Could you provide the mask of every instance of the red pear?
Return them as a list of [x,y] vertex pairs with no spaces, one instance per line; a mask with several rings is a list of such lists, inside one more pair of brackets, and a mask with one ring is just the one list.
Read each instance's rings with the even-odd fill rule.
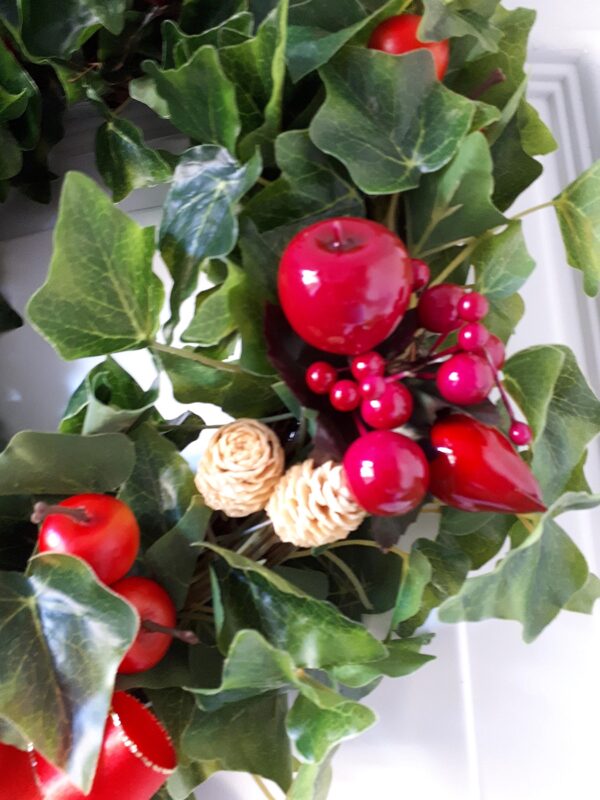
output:
[[456,414],[436,423],[432,428],[431,439],[437,455],[430,464],[430,492],[447,505],[471,512],[488,511],[517,514],[545,511],[539,484],[528,466],[501,432],[466,415]]

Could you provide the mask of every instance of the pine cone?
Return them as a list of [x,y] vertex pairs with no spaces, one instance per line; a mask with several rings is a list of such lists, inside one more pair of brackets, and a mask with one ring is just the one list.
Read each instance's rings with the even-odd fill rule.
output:
[[282,541],[301,547],[316,547],[346,538],[350,533],[358,528],[366,516],[366,512],[357,505],[346,486],[341,465],[330,461],[317,468],[311,459],[290,468],[277,484],[266,507],[267,513],[272,521],[275,532]]
[[242,517],[264,508],[273,490],[284,471],[284,452],[278,439],[271,429],[256,420],[240,419],[220,428],[211,440],[199,463],[195,482],[208,507],[225,512],[230,517]]

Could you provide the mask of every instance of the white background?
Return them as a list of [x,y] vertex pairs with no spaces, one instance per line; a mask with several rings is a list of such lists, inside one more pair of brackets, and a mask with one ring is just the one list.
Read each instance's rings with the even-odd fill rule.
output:
[[[430,649],[439,658],[411,677],[383,683],[367,701],[379,715],[379,724],[359,739],[345,744],[335,759],[331,800],[391,800],[401,796],[415,800],[555,800],[600,797],[597,721],[600,717],[600,618],[564,613],[531,645],[523,645],[517,623],[491,621],[468,625],[444,626],[431,619],[428,628],[438,634]],[[518,204],[523,209],[551,198],[600,153],[597,134],[600,122],[600,5],[597,0],[531,0],[523,4],[539,8],[539,21],[533,37],[530,96],[561,141],[562,154],[545,158],[546,174]],[[561,342],[571,345],[598,391],[600,382],[597,359],[600,343],[597,302],[581,297],[581,278],[566,266],[552,211],[545,211],[526,220],[528,244],[539,265],[525,292],[529,312],[513,345],[516,350],[534,343]],[[67,398],[93,361],[66,364],[28,327],[0,339],[0,415],[7,435],[22,428],[54,430]],[[55,207],[41,208],[13,197],[0,213],[0,282],[4,292],[19,310],[44,279],[50,252]],[[56,170],[81,169],[92,173],[92,126],[84,112],[73,117],[69,135],[56,151]],[[257,800],[261,796],[247,776],[218,774],[197,791],[201,800]],[[600,568],[596,513],[565,516],[563,523],[582,548],[595,572]],[[135,193],[121,205],[143,223],[157,222],[163,189]],[[120,359],[141,381],[151,382],[147,360],[140,354]],[[177,140],[164,139],[160,121],[147,135],[152,144],[177,145]],[[597,446],[590,457],[589,476],[597,490],[600,461]],[[161,402],[168,413],[177,413],[166,386]]]

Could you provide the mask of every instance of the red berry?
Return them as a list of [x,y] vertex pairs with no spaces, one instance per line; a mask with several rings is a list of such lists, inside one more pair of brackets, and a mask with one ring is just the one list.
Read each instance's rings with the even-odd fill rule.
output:
[[506,356],[505,351],[505,347],[502,341],[496,336],[490,333],[488,340],[485,345],[484,350],[489,356],[496,370],[501,370],[504,364]]
[[474,351],[481,350],[489,339],[490,335],[485,326],[480,323],[469,323],[462,328],[458,334],[458,343],[462,350],[469,352]]
[[44,520],[40,528],[38,543],[39,552],[58,552],[80,557],[90,565],[100,580],[109,585],[123,577],[134,563],[140,545],[140,533],[138,524],[130,508],[118,499],[107,495],[97,494],[84,494],[71,497],[59,503],[60,508],[83,509],[88,521],[82,522],[61,513],[50,513]]
[[420,322],[423,327],[430,331],[440,333],[448,333],[458,328],[463,323],[458,313],[458,305],[464,295],[464,288],[453,284],[441,284],[425,290],[420,297],[417,309]]
[[368,376],[381,376],[385,373],[386,361],[378,352],[371,351],[354,358],[351,363],[351,371],[354,377],[358,380],[364,379]]
[[438,453],[430,465],[431,474],[430,489],[433,495],[448,505],[467,511],[490,511],[502,513],[528,513],[546,510],[541,498],[541,491],[538,483],[527,465],[500,431],[462,414],[455,414],[433,425],[430,441]]
[[332,405],[336,410],[344,412],[351,411],[357,408],[360,402],[360,397],[358,385],[354,381],[348,380],[340,380],[334,384],[330,392],[330,401]]
[[431,275],[429,266],[423,261],[416,259],[412,259],[411,261],[413,273],[413,291],[418,291],[425,287],[429,282]]
[[281,304],[289,322],[299,336],[312,345],[324,351],[348,355],[357,355],[370,350],[389,336],[401,320],[408,306],[413,282],[409,256],[402,241],[384,226],[369,220],[349,217],[328,219],[309,226],[294,237],[284,252],[279,269],[278,288]]
[[468,353],[461,353],[454,356],[442,364],[437,373],[436,382],[441,395],[449,402],[459,405],[470,405],[482,402],[489,394],[495,383],[494,373],[489,363],[480,356]]
[[316,394],[327,394],[335,383],[337,376],[337,372],[335,368],[327,362],[321,361],[312,363],[306,371],[306,382],[308,387]]
[[516,421],[511,424],[509,431],[509,437],[513,443],[519,446],[524,446],[529,444],[532,439],[532,432],[530,427],[525,423]]
[[385,516],[405,514],[418,506],[427,492],[429,471],[428,464],[423,452],[417,444],[404,435],[390,431],[373,431],[355,440],[346,453],[343,463],[345,474],[350,488],[359,504],[370,514]]
[[370,48],[384,51],[393,54],[403,54],[418,49],[427,49],[432,54],[437,78],[442,81],[448,67],[449,59],[449,46],[448,39],[436,42],[422,42],[418,37],[418,30],[422,17],[414,14],[404,14],[390,17],[379,25],[373,32],[368,44]]
[[[172,629],[176,623],[176,609],[169,595],[159,584],[152,580],[139,577],[129,577],[115,583],[111,589],[132,604],[137,611],[142,621],[147,620]],[[164,657],[170,646],[172,638],[169,634],[151,632],[141,628],[135,640],[119,666],[118,672],[128,674],[146,671],[157,664]]]
[[411,393],[403,384],[391,383],[386,386],[384,393],[379,398],[364,400],[361,405],[361,414],[364,421],[373,428],[380,429],[391,429],[405,424],[410,418],[412,414],[414,403]]
[[483,319],[489,313],[489,302],[484,296],[476,292],[471,292],[463,296],[458,305],[458,312],[461,319],[465,321],[475,323]]
[[363,399],[368,400],[379,398],[386,391],[387,384],[384,378],[380,376],[373,375],[366,378],[361,382],[359,389],[361,395]]

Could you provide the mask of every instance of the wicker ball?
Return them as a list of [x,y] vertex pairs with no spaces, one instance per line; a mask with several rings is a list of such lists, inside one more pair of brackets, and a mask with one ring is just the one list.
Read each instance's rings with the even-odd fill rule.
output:
[[282,541],[301,547],[316,547],[346,538],[350,533],[358,528],[366,516],[366,512],[353,499],[345,483],[342,466],[331,461],[316,468],[311,459],[290,468],[278,483],[266,507],[267,513],[272,521],[275,532]]
[[220,428],[212,438],[199,463],[195,483],[207,506],[215,510],[221,510],[230,517],[242,517],[264,508],[273,490],[284,471],[284,452],[278,439],[271,429],[258,421],[250,419],[240,419]]

